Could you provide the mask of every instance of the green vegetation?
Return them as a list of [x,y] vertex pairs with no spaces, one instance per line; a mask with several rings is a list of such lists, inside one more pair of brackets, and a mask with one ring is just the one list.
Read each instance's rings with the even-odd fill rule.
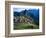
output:
[[38,25],[26,23],[17,23],[14,25],[14,29],[38,29],[39,28]]

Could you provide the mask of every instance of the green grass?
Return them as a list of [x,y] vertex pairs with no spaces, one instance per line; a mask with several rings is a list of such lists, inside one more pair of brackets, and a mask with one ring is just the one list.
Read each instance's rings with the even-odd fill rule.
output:
[[38,29],[39,27],[39,26],[35,24],[23,23],[18,23],[14,24],[14,29]]

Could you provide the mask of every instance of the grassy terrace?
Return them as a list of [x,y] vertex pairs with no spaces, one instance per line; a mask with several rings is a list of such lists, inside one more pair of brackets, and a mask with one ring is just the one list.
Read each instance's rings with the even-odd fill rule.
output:
[[34,24],[26,23],[18,23],[14,24],[14,29],[38,29],[39,28],[38,25]]

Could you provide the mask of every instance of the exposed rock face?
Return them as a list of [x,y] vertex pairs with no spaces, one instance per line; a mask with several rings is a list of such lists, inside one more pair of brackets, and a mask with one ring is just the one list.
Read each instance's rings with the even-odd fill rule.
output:
[[21,17],[14,17],[14,22],[17,23],[32,23],[32,20],[34,20],[30,17],[27,18],[23,16],[19,16]]

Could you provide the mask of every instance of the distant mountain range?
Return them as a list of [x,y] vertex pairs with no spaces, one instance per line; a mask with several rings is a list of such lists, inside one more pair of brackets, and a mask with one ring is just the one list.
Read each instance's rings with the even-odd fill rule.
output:
[[14,11],[14,16],[29,16],[33,18],[35,22],[39,23],[39,9],[32,9],[26,10],[27,9],[23,10],[20,12]]

